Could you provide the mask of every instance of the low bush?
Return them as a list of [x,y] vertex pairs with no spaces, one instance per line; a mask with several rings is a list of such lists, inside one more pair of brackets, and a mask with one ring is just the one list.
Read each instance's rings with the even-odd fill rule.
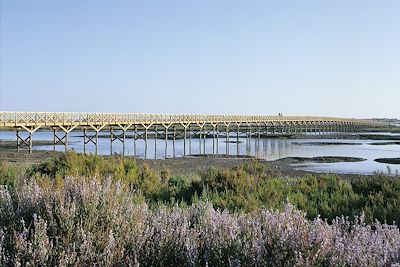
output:
[[[200,202],[185,208],[176,206],[168,207],[161,205],[150,209],[148,205],[137,200],[137,193],[130,186],[111,178],[103,179],[65,176],[62,187],[58,185],[56,179],[49,180],[45,183],[39,183],[37,178],[28,179],[19,186],[18,190],[0,189],[0,265],[7,266],[217,266],[388,266],[400,261],[400,234],[398,226],[376,222],[368,226],[362,216],[350,221],[343,217],[334,218],[330,224],[318,217],[312,220],[307,219],[305,214],[287,203],[281,212],[263,208],[247,213],[234,213],[217,209],[209,202]],[[175,185],[184,182],[175,179]]]
[[32,167],[27,172],[25,168],[3,163],[0,164],[0,183],[15,189],[23,179],[25,171],[28,177],[35,177],[39,183],[48,183],[48,179],[56,181],[58,186],[62,188],[64,178],[68,176],[79,177],[83,179],[95,177],[101,180],[111,179],[119,181],[136,192],[138,199],[142,199],[151,207],[155,207],[161,203],[167,206],[171,207],[177,204],[184,207],[200,201],[208,201],[213,203],[214,207],[221,209],[227,209],[233,212],[248,212],[255,211],[265,208],[283,210],[285,203],[289,202],[298,209],[304,211],[309,219],[313,219],[319,216],[324,219],[332,220],[338,216],[346,216],[352,219],[364,213],[366,223],[372,223],[376,220],[392,224],[400,222],[400,176],[389,176],[378,173],[372,176],[362,176],[351,179],[344,179],[337,175],[332,174],[319,176],[309,175],[305,177],[284,177],[268,164],[256,161],[230,169],[215,168],[211,167],[208,171],[199,174],[195,173],[183,176],[172,176],[168,168],[158,172],[151,169],[146,165],[139,166],[134,159],[119,157],[102,157],[91,155],[81,155],[71,152],[60,157]]

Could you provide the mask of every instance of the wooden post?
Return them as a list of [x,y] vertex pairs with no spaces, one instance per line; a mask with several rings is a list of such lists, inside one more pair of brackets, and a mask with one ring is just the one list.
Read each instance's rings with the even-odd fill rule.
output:
[[168,128],[167,126],[163,126],[165,127],[165,160],[167,157],[168,145],[167,141],[168,143]]
[[241,155],[240,154],[239,141],[239,132],[240,124],[237,123],[237,134],[236,132],[237,136],[236,140],[237,142],[237,156]]
[[[86,154],[86,134],[87,130],[85,126],[83,129],[83,133],[84,137],[83,135],[84,143],[83,142],[84,149],[84,154]],[[55,149],[55,144],[54,147]]]
[[218,156],[219,152],[219,134],[218,123],[216,126],[217,137],[216,135],[216,153]]
[[203,130],[204,128],[203,141],[203,153],[205,156],[206,152],[206,140],[207,132],[205,126],[204,126]]
[[123,147],[123,155],[125,155],[125,145],[126,135],[126,131],[124,127],[123,129],[123,141],[122,139]]
[[19,135],[20,131],[17,127],[16,133],[17,141],[17,152],[19,152],[20,144],[20,136]]
[[186,155],[186,142],[187,136],[186,138],[187,133],[187,129],[185,128],[188,126],[184,126],[184,158]]
[[137,154],[136,151],[137,153],[136,147],[137,131],[137,126],[135,126],[134,129],[133,139],[134,151],[134,156],[138,155]]
[[191,143],[192,138],[192,134],[191,127],[189,124],[189,155],[193,154],[192,153],[191,146],[192,141]]
[[29,131],[29,153],[32,153],[33,143],[32,137],[32,133],[33,132]]
[[198,135],[199,141],[199,155],[201,155],[201,147],[202,133],[202,127],[200,127],[199,130],[199,137]]
[[98,135],[99,131],[96,130],[96,132],[95,130],[96,134],[95,132],[96,136],[95,151],[96,156],[98,153],[98,148],[99,136]]
[[148,136],[147,127],[145,127],[145,159],[147,159],[147,138]]
[[226,125],[226,155],[229,155],[229,125]]
[[110,130],[110,154],[112,157],[112,149],[113,135],[113,128],[111,125]]
[[157,126],[155,126],[155,131],[154,129],[155,138],[154,136],[155,142],[155,146],[154,144],[155,150],[154,159],[157,159],[157,139],[158,135]]
[[213,154],[212,152],[213,156],[215,153],[215,129],[216,125],[212,124],[213,128]]
[[176,128],[177,127],[173,126],[173,155],[174,159],[176,155],[175,152],[175,147],[176,133]]

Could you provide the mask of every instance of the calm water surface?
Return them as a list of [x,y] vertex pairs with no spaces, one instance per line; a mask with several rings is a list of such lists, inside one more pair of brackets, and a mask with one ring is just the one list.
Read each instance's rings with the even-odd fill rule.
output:
[[[400,172],[400,165],[379,163],[373,160],[377,158],[385,158],[400,157],[400,145],[374,145],[371,143],[379,143],[392,142],[394,141],[353,140],[313,138],[308,135],[308,139],[260,138],[262,139],[253,138],[249,139],[244,137],[239,138],[239,144],[235,143],[228,143],[229,155],[247,155],[269,160],[274,160],[287,157],[306,157],[329,156],[361,157],[368,160],[360,162],[334,163],[320,163],[294,164],[295,168],[317,172],[354,173],[371,174],[376,171],[380,171],[387,172],[389,167],[392,173]],[[143,140],[136,140],[136,156],[142,158],[154,159],[155,158],[160,159],[165,158],[165,149],[167,149],[167,157],[182,157],[184,154],[184,140],[176,140],[174,146],[172,140],[168,140],[167,144],[162,140],[149,139],[147,142],[147,150]],[[212,138],[199,140],[193,138],[191,144],[191,154],[213,154],[213,142]],[[83,152],[83,139],[80,132],[72,132],[69,137],[70,144],[69,147],[78,152]],[[110,155],[110,142],[109,138],[99,138],[99,154],[104,155]],[[226,154],[227,150],[227,146],[225,142],[225,138],[219,138],[218,145],[214,142],[214,153],[218,150],[218,154]],[[54,140],[51,132],[36,132],[34,135],[34,140]],[[134,156],[134,147],[132,139],[126,139],[125,148],[125,155]],[[15,132],[0,132],[0,140],[15,140]],[[115,141],[112,148],[113,153],[122,153],[123,146],[121,142]],[[35,146],[33,150],[53,150],[53,145],[47,146]],[[95,149],[93,144],[86,145],[86,152],[90,153],[94,153]],[[331,142],[348,143],[337,145],[321,145],[320,142]],[[380,134],[400,136],[400,134],[380,133],[361,133],[364,134]],[[189,155],[189,139],[187,139],[186,146],[186,155]],[[55,150],[64,151],[64,146],[57,146]],[[232,136],[229,141],[236,141],[236,136]]]

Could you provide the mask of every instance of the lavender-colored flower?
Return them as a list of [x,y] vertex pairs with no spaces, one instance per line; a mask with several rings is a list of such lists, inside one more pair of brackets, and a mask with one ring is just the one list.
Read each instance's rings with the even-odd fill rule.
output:
[[41,184],[33,179],[29,181],[13,195],[6,189],[0,190],[0,211],[8,217],[1,217],[0,232],[0,264],[19,266],[33,265],[82,266],[86,265],[115,266],[125,265],[131,266],[311,266],[395,266],[400,260],[400,234],[398,226],[377,223],[367,226],[362,215],[354,221],[343,218],[337,218],[330,224],[318,217],[311,221],[307,219],[304,213],[287,204],[282,212],[265,209],[244,214],[232,213],[215,209],[211,203],[201,202],[186,208],[176,206],[170,208],[159,205],[155,208],[150,208],[146,203],[136,203],[136,193],[110,178],[103,181],[99,179],[66,177],[62,187],[56,188],[51,185]]

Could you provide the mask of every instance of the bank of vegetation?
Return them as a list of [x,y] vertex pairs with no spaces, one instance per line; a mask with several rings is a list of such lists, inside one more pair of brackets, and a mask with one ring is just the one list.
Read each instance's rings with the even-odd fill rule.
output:
[[120,157],[107,158],[69,153],[38,165],[25,167],[4,163],[0,163],[0,263],[4,265],[46,265],[75,266],[99,264],[108,265],[159,266],[253,266],[301,265],[330,266],[383,266],[400,260],[400,235],[398,224],[400,217],[400,177],[387,176],[383,174],[356,177],[346,180],[337,175],[294,177],[284,177],[268,164],[255,161],[232,169],[210,168],[207,172],[181,176],[172,176],[168,168],[158,173],[145,165],[139,166],[134,160]]

